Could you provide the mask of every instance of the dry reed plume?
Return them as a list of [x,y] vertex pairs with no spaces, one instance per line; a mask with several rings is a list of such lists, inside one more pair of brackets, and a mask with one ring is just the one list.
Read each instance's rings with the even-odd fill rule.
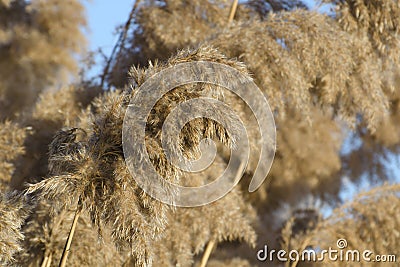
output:
[[16,192],[8,192],[10,193],[1,194],[0,205],[0,264],[5,265],[12,263],[14,259],[13,257],[15,253],[21,251],[22,247],[21,243],[25,236],[21,232],[21,228],[24,223],[25,219],[29,213],[29,207],[25,198],[20,194]]
[[[83,77],[77,81],[77,56],[83,52],[86,43],[82,28],[86,23],[82,1],[36,0],[0,0],[0,266],[58,266],[89,266],[264,266],[256,257],[257,250],[267,244],[270,249],[299,249],[335,246],[338,238],[346,238],[350,249],[371,249],[377,254],[399,254],[399,173],[390,171],[392,159],[398,157],[400,150],[400,38],[400,4],[398,0],[326,0],[320,5],[330,4],[333,8],[328,15],[302,1],[270,0],[163,1],[143,0],[135,2],[124,27],[119,28],[120,38],[111,57],[106,59],[100,81]],[[158,173],[167,181],[187,186],[201,186],[213,180],[226,169],[230,157],[229,149],[235,147],[237,135],[214,120],[199,117],[187,123],[180,133],[174,151],[192,159],[200,156],[199,144],[205,137],[217,142],[218,152],[212,166],[199,173],[186,173],[169,162],[162,147],[161,134],[164,122],[177,105],[191,99],[206,97],[225,102],[239,116],[247,127],[251,150],[249,164],[239,185],[223,198],[209,205],[193,208],[172,207],[156,200],[145,193],[128,170],[122,144],[123,120],[129,103],[144,83],[157,73],[181,63],[196,61],[216,62],[233,68],[254,81],[267,98],[273,112],[277,129],[277,151],[267,182],[253,194],[246,191],[256,167],[260,135],[253,113],[236,95],[221,87],[206,83],[193,83],[174,88],[158,101],[147,119],[145,134],[146,144],[133,154],[140,159],[145,149]],[[356,186],[367,182],[376,186],[343,204],[340,199],[345,189],[345,181]],[[171,198],[178,197],[179,192],[166,185],[162,188]],[[308,262],[288,261],[287,266],[310,266]],[[344,262],[321,262],[335,267]],[[331,207],[332,215],[323,218]],[[88,73],[84,66],[80,73]]]

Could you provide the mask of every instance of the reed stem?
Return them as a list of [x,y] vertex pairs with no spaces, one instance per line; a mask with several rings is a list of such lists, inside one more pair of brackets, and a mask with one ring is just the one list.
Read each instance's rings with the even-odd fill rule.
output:
[[203,255],[200,265],[200,267],[205,267],[207,263],[213,248],[215,244],[215,241],[213,240],[211,240],[207,245],[206,249]]
[[60,262],[59,267],[65,267],[66,265],[68,254],[69,254],[72,241],[79,217],[82,210],[80,205],[78,203],[78,208],[76,209],[73,221],[71,227],[63,252]]
[[229,23],[231,23],[233,20],[236,13],[236,12],[238,5],[238,0],[234,0],[232,4],[229,17],[228,22]]

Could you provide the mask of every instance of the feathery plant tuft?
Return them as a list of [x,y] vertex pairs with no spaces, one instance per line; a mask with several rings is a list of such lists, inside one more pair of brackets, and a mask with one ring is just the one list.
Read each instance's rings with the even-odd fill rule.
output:
[[25,197],[17,192],[9,192],[4,194],[0,192],[0,260],[0,264],[3,265],[11,264],[13,262],[15,253],[16,253],[22,250],[22,246],[21,244],[24,236],[21,232],[21,228],[26,218],[29,214],[30,208]]
[[[68,209],[76,207],[77,213],[82,209],[87,211],[101,234],[103,222],[111,227],[113,240],[119,247],[130,246],[132,255],[138,265],[150,265],[154,256],[152,244],[161,237],[167,223],[170,207],[153,199],[142,191],[131,176],[124,160],[122,148],[122,124],[129,100],[142,83],[151,75],[165,68],[179,63],[203,60],[222,63],[235,68],[246,74],[244,65],[234,60],[230,60],[210,47],[204,47],[197,50],[180,52],[163,65],[156,63],[145,70],[135,69],[131,70],[132,86],[130,90],[110,92],[94,101],[94,112],[91,132],[88,136],[82,129],[71,129],[58,132],[51,144],[49,157],[50,177],[28,188],[28,193],[40,192],[40,196],[60,204],[60,208]],[[166,179],[172,182],[179,182],[181,175],[179,170],[168,161],[162,150],[161,134],[163,122],[177,103],[187,99],[201,96],[220,97],[222,89],[210,84],[190,84],[176,88],[167,94],[157,103],[148,119],[148,125],[146,129],[146,144],[150,159],[160,174]],[[220,124],[208,119],[197,119],[188,123],[182,131],[182,150],[185,155],[198,155],[198,146],[203,138],[215,138],[225,145],[232,146],[231,133],[227,132]],[[231,233],[225,231],[234,231],[229,227],[223,226],[219,234],[215,233],[214,239],[219,242],[225,238],[245,238],[241,229]],[[254,244],[254,234],[249,227],[244,233],[250,233],[249,243]],[[210,229],[209,221],[204,225],[206,229]],[[243,224],[248,224],[245,218]]]
[[[377,254],[398,254],[399,204],[398,172],[390,172],[391,161],[400,154],[400,38],[400,6],[398,0],[325,0],[312,9],[301,0],[193,0],[141,0],[134,3],[125,26],[119,28],[120,38],[99,77],[101,81],[86,78],[89,68],[81,70],[81,81],[75,80],[77,57],[85,46],[82,27],[85,23],[82,1],[36,0],[0,0],[0,264],[7,266],[239,266],[264,266],[256,257],[257,251],[267,245],[269,249],[316,249],[334,247],[338,238],[346,238],[349,249],[372,250]],[[250,109],[234,94],[213,84],[195,83],[174,88],[158,101],[149,115],[145,131],[146,146],[135,152],[139,159],[146,149],[156,170],[166,181],[185,186],[201,186],[215,180],[226,169],[230,156],[229,149],[236,146],[236,133],[226,130],[221,124],[209,119],[194,119],[184,126],[173,149],[188,158],[197,159],[201,153],[199,145],[207,137],[217,144],[217,154],[210,168],[198,173],[184,172],[169,162],[161,144],[162,127],[168,116],[181,102],[201,97],[209,97],[226,103],[246,126],[251,152],[249,163],[238,186],[220,200],[205,206],[193,208],[170,207],[150,197],[138,185],[127,168],[122,147],[122,125],[128,105],[141,86],[154,75],[177,64],[195,61],[215,62],[232,67],[253,80],[265,95],[272,109],[277,129],[277,151],[268,179],[256,192],[248,194],[247,189],[257,165],[260,150],[258,124]],[[366,182],[378,186],[342,204],[340,198],[349,183],[357,189]],[[310,262],[286,261],[287,266],[310,266]],[[166,184],[163,189],[173,198],[180,195]],[[333,9],[325,13],[319,8],[326,4]],[[332,209],[332,215],[325,218],[321,215]],[[343,262],[322,262],[334,266]],[[74,84],[66,84],[72,76]]]
[[0,149],[3,153],[0,153],[0,189],[1,191],[5,190],[10,187],[12,176],[15,170],[15,162],[19,157],[25,153],[25,148],[23,144],[26,138],[27,130],[22,128],[17,124],[8,121],[0,124]]

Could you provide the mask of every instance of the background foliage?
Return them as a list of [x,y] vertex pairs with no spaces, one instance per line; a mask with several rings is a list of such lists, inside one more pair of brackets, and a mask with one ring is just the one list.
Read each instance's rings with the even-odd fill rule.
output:
[[[77,0],[0,0],[0,263],[9,266],[54,266],[59,262],[76,210],[80,212],[68,262],[72,266],[196,266],[211,251],[208,266],[259,266],[255,253],[266,244],[272,249],[293,249],[335,246],[337,238],[346,238],[354,249],[371,249],[380,254],[398,254],[400,223],[399,176],[388,169],[388,161],[400,153],[400,39],[400,2],[396,0],[327,0],[335,9],[329,15],[310,9],[301,1],[269,0],[240,1],[233,20],[228,19],[233,5],[231,0],[158,1],[148,0],[136,1],[126,22],[120,29],[120,36],[112,55],[103,64],[104,71],[92,79],[78,74],[88,72],[85,64],[79,71],[77,59],[86,53],[83,29],[86,23],[82,3]],[[122,123],[127,105],[141,84],[154,74],[169,66],[198,60],[206,60],[228,65],[253,78],[267,98],[273,110],[277,127],[277,153],[267,182],[255,193],[249,194],[246,189],[258,158],[252,158],[239,187],[217,202],[200,208],[172,208],[149,197],[137,186],[126,167],[122,150]],[[200,140],[206,136],[219,142],[220,152],[212,166],[201,174],[182,174],[166,160],[161,147],[160,133],[163,121],[176,104],[189,98],[208,96],[227,102],[244,118],[248,118],[248,111],[238,99],[216,86],[196,84],[177,88],[158,103],[149,119],[147,150],[158,171],[168,180],[189,185],[199,185],[211,180],[226,167],[227,157],[224,148],[232,145],[231,137],[219,124],[209,120],[194,120],[186,125],[182,134],[183,151],[187,154],[196,154]],[[357,185],[367,182],[376,185],[368,192],[362,192],[347,203],[342,203],[340,196],[346,188],[345,180]],[[257,150],[258,133],[250,127],[252,149]],[[302,265],[297,262],[286,262],[288,266]]]

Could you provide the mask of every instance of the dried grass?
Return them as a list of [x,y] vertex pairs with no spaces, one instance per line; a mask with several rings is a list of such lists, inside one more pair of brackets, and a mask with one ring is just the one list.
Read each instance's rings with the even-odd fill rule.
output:
[[[0,191],[0,263],[12,266],[53,266],[59,264],[76,209],[82,210],[77,222],[67,264],[73,266],[198,266],[204,258],[208,266],[259,266],[255,251],[266,244],[273,249],[334,246],[339,237],[346,237],[351,249],[373,249],[376,254],[395,254],[399,241],[399,184],[381,186],[359,195],[334,211],[331,217],[322,220],[323,205],[319,206],[315,202],[337,204],[343,176],[357,183],[368,175],[381,182],[389,179],[384,159],[400,152],[400,106],[399,45],[400,9],[398,0],[357,0],[331,1],[337,8],[333,17],[310,11],[299,1],[267,0],[239,1],[234,13],[231,0],[201,1],[142,1],[136,6],[122,35],[124,40],[104,77],[104,82],[119,89],[102,91],[86,82],[56,89],[61,73],[70,74],[76,66],[74,54],[80,51],[84,42],[80,27],[84,22],[81,4],[77,1],[39,0],[29,2],[21,0],[0,0]],[[255,81],[267,98],[273,110],[277,127],[277,153],[268,180],[256,193],[246,194],[249,181],[256,166],[259,134],[250,110],[236,96],[217,86],[199,83],[179,87],[166,94],[152,110],[146,130],[146,149],[158,172],[168,181],[191,187],[208,183],[225,169],[229,156],[227,150],[235,145],[235,135],[213,120],[194,119],[183,128],[176,151],[190,158],[199,157],[199,144],[204,137],[218,142],[218,154],[213,165],[203,173],[184,173],[168,161],[161,146],[161,129],[169,113],[182,101],[203,96],[226,102],[248,125],[252,155],[240,186],[215,203],[197,208],[173,208],[150,197],[137,184],[126,167],[122,146],[122,124],[129,102],[143,83],[156,73],[180,63],[199,60],[217,62],[234,68]],[[345,154],[343,147],[351,132],[356,143]],[[173,196],[178,193],[165,186],[165,191]],[[24,197],[25,182],[31,183]],[[4,193],[10,189],[19,189],[17,193]]]

